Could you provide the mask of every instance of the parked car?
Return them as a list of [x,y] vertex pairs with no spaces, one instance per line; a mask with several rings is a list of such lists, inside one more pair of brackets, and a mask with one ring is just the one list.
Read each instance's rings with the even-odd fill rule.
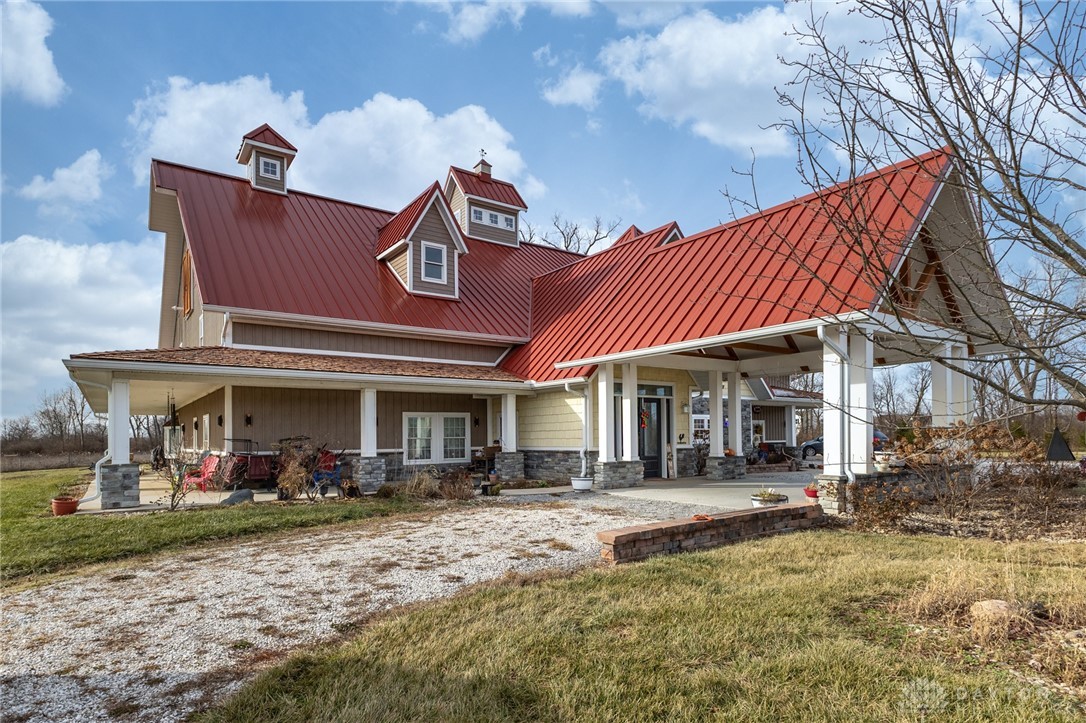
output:
[[[821,436],[813,440],[806,442],[801,445],[801,453],[803,460],[811,459],[824,453],[824,444],[823,437]],[[873,451],[881,451],[884,447],[890,441],[887,435],[876,429],[873,435]]]

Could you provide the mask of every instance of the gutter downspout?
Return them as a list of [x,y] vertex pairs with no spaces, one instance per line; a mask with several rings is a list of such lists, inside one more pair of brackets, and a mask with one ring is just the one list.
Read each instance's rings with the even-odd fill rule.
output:
[[580,391],[572,389],[570,382],[566,382],[564,386],[566,392],[580,396],[583,401],[582,445],[580,450],[581,464],[581,477],[587,477],[587,452],[589,444],[589,427],[590,423],[589,414],[589,398],[586,390]]
[[[95,473],[95,493],[80,499],[77,504],[81,504],[97,500],[101,495],[101,467],[107,460],[111,460],[111,451],[107,448],[104,453],[103,457],[96,462],[94,467]],[[83,384],[100,388],[106,390],[108,395],[112,393],[110,386],[87,380],[83,380]],[[74,376],[70,373],[73,382],[76,382]]]
[[843,465],[846,477],[850,483],[855,483],[855,475],[851,467],[851,450],[850,435],[847,426],[847,419],[851,407],[850,388],[850,375],[851,359],[846,350],[841,349],[838,344],[825,336],[825,325],[818,325],[817,330],[818,339],[842,359],[841,371],[842,399],[844,406],[843,412],[840,417],[841,436],[844,456]]

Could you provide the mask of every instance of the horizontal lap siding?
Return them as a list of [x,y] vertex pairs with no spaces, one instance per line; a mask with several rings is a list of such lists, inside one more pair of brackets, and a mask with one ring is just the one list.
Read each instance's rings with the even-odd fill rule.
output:
[[532,398],[518,399],[517,407],[518,417],[518,445],[526,448],[555,449],[581,448],[582,442],[583,397],[562,391],[542,394]]
[[267,325],[238,323],[233,325],[233,343],[268,347],[345,352],[443,360],[494,363],[506,347],[463,344],[396,337]]
[[[469,235],[473,237],[513,246],[518,244],[516,229],[511,231],[500,227],[495,227],[485,223],[477,223],[471,219],[470,208],[479,208],[485,213],[489,211],[495,212],[518,218],[517,212],[504,208],[488,205],[472,200],[469,205],[468,217]],[[514,224],[519,224],[519,218]]]
[[[282,192],[286,191],[285,177],[286,171],[286,162],[284,157],[275,154],[256,151],[252,154],[255,158],[253,172],[256,185],[276,191]],[[279,180],[260,175],[261,160],[265,158],[271,160],[279,161],[280,171],[280,176]]]
[[[486,438],[486,401],[482,399],[474,399],[469,395],[412,393],[404,392],[381,392],[377,394],[378,420],[378,448],[387,450],[403,448],[403,412],[434,413],[467,413],[471,415],[469,426],[471,430],[471,446],[476,447],[485,446],[488,442]],[[479,418],[479,425],[475,426],[474,421]]]
[[[192,447],[192,426],[194,418],[203,423],[203,415],[209,415],[210,427],[209,445],[211,450],[221,451],[225,448],[224,441],[224,427],[218,426],[218,417],[224,413],[225,390],[221,388],[183,407],[177,411],[177,417],[179,422],[184,425],[184,436],[182,447],[187,449]],[[198,432],[198,441],[202,445],[203,429]]]
[[389,265],[406,286],[408,282],[408,254],[406,250],[389,260]]
[[[302,435],[309,436],[315,445],[325,445],[333,449],[359,449],[361,436],[360,407],[361,392],[356,390],[291,389],[233,386],[234,437],[252,439],[259,450],[268,451],[279,439]],[[252,415],[252,426],[245,427],[245,415]],[[236,445],[237,450],[245,449],[242,445]]]
[[[455,259],[457,250],[449,230],[436,207],[432,205],[420,222],[410,241],[412,245],[412,263],[413,287],[415,291],[452,295],[456,294],[456,277],[457,265]],[[446,248],[446,284],[436,283],[422,279],[423,251],[421,241],[442,245]]]

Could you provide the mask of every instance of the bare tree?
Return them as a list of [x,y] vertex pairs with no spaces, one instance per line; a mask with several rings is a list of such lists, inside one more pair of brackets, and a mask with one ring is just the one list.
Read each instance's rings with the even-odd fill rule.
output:
[[605,246],[621,223],[621,219],[614,219],[605,223],[600,216],[596,215],[590,228],[555,213],[551,219],[551,228],[542,231],[523,220],[520,225],[520,239],[522,243],[541,243],[577,253],[588,254]]
[[83,395],[74,384],[71,384],[61,392],[68,427],[78,440],[79,450],[86,451],[86,437],[88,424],[93,417],[89,404]]
[[67,440],[70,424],[66,400],[65,391],[54,391],[56,392],[43,393],[40,399],[39,406],[35,413],[35,419],[39,430],[43,437],[60,442],[62,450]]
[[[989,370],[1007,362],[1016,381],[998,391],[1018,404],[1055,406],[1068,403],[1086,410],[1086,242],[1080,217],[1086,190],[1086,49],[1083,43],[1086,3],[999,2],[955,3],[918,0],[857,0],[849,7],[882,32],[851,48],[834,42],[833,27],[815,3],[808,23],[794,29],[794,39],[810,52],[804,60],[783,62],[795,71],[794,81],[777,92],[792,117],[778,124],[796,138],[800,175],[813,190],[837,184],[835,202],[823,209],[835,243],[852,245],[864,266],[856,271],[884,292],[880,310],[894,318],[895,339],[879,328],[882,343],[915,360],[939,358],[930,338],[903,338],[899,329],[918,319],[966,332],[978,363],[958,368],[979,383],[998,386],[1007,380]],[[942,199],[951,205],[935,247],[929,219],[917,237],[922,268],[898,267],[892,249],[906,239],[878,226],[874,197],[900,201],[907,192],[888,183],[876,193],[850,181],[870,171],[932,149],[942,149],[951,166],[939,179]],[[1008,269],[1034,268],[1043,263],[1062,285],[1018,284]],[[726,191],[728,200],[750,212],[758,206]],[[826,297],[841,300],[845,293],[824,279]],[[789,259],[802,269],[808,261],[795,253]],[[927,288],[942,302],[927,302]]]

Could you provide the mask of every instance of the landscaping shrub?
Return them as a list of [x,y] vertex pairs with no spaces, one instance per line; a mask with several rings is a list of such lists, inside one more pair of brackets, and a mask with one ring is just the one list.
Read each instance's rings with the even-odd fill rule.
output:
[[475,490],[471,480],[471,469],[459,467],[447,470],[442,474],[437,487],[441,498],[449,500],[466,500],[473,499],[475,495]]
[[436,469],[430,468],[418,471],[408,481],[400,486],[400,490],[405,496],[415,499],[435,499],[441,496]]

